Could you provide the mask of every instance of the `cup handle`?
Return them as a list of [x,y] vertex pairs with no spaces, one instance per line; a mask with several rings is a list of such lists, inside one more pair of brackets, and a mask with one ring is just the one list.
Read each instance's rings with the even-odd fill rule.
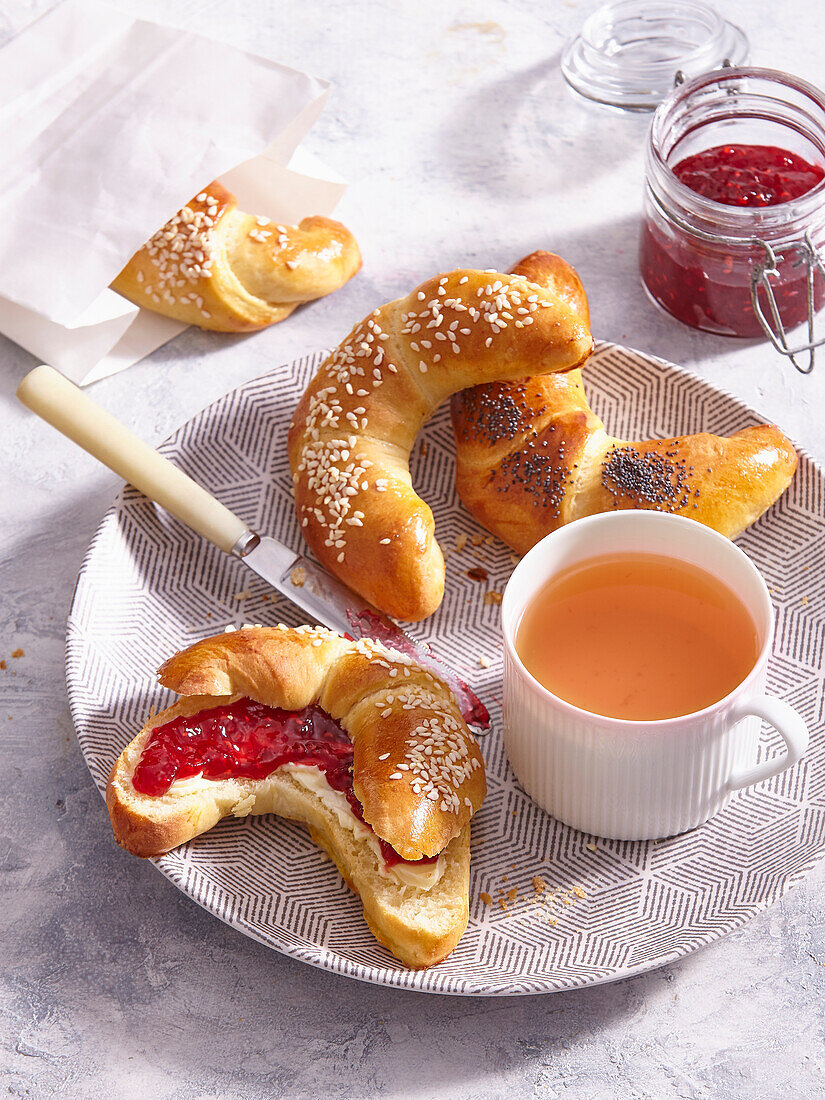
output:
[[771,725],[781,734],[786,746],[786,752],[761,764],[734,772],[727,781],[727,790],[732,791],[751,786],[778,774],[792,766],[800,759],[808,747],[809,735],[807,727],[803,719],[787,702],[774,697],[762,696],[745,701],[736,708],[731,718],[734,723],[748,716],[758,716]]

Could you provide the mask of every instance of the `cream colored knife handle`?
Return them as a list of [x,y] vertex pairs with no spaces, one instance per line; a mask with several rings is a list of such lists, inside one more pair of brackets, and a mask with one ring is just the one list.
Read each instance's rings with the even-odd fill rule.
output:
[[23,404],[166,510],[227,553],[238,552],[256,540],[244,522],[185,474],[83,393],[80,389],[51,367],[42,364],[27,374],[17,388],[17,396]]

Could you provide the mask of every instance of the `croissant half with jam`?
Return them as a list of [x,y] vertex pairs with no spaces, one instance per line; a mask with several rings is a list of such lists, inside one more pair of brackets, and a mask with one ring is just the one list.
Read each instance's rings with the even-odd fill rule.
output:
[[457,945],[468,920],[470,819],[486,794],[482,756],[451,692],[439,678],[406,656],[368,640],[351,641],[321,628],[255,627],[204,639],[171,657],[159,670],[160,683],[182,696],[174,705],[151,718],[116,760],[107,785],[107,803],[116,841],[129,851],[141,857],[157,856],[211,829],[222,817],[274,813],[306,824],[314,840],[332,858],[350,887],[360,896],[366,920],[376,938],[408,967],[427,967],[443,959]]

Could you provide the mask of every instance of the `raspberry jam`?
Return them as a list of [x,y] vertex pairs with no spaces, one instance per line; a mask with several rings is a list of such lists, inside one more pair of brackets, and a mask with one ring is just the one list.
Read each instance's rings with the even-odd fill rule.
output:
[[[734,250],[722,251],[699,242],[660,232],[650,220],[643,229],[640,257],[642,276],[650,294],[676,318],[692,326],[740,336],[760,336],[764,333],[752,307],[749,269],[743,270],[742,258]],[[677,179],[701,196],[727,206],[757,208],[780,205],[806,194],[825,178],[825,170],[788,151],[772,146],[727,145],[717,146],[685,158],[672,169]],[[796,268],[786,262],[780,269],[782,276],[773,289],[784,327],[793,328],[807,319],[807,278],[804,265]],[[815,302],[817,310],[823,303],[823,284],[820,276],[816,289]],[[767,300],[762,300],[763,310],[769,315]]]
[[[745,67],[708,73],[682,84],[659,106],[649,133],[646,154],[645,215],[640,244],[640,267],[644,285],[655,302],[681,321],[693,327],[718,334],[764,338],[766,334],[752,300],[751,283],[755,281],[758,304],[770,328],[777,329],[764,283],[767,277],[785,331],[809,320],[807,256],[825,245],[825,96],[819,90],[792,76],[772,70]],[[813,311],[825,305],[825,279],[813,264]],[[771,249],[776,258],[776,272],[763,278],[762,273],[771,269]]]
[[[245,697],[233,703],[204,710],[190,716],[179,716],[153,730],[132,778],[134,789],[145,795],[160,796],[168,792],[174,782],[199,775],[212,780],[236,778],[263,779],[287,763],[319,767],[332,788],[344,794],[358,819],[364,822],[362,805],[354,793],[352,779],[353,745],[340,724],[318,706],[311,706],[298,712],[272,708]],[[425,857],[417,861],[406,861],[384,840],[377,838],[387,867],[404,862],[413,862],[418,865],[434,863],[438,857]]]
[[673,168],[674,175],[693,191],[716,202],[738,207],[764,207],[786,202],[806,194],[825,178],[825,170],[808,162],[792,152],[772,146],[732,144],[713,147],[685,158]]

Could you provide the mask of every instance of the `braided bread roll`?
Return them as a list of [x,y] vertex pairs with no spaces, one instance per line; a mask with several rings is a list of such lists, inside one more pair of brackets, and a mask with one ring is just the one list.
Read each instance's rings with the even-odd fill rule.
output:
[[[451,411],[456,443],[456,488],[463,503],[480,523],[521,554],[550,532],[580,517],[617,509],[654,509],[688,516],[733,539],[770,507],[790,483],[798,460],[790,441],[774,425],[748,427],[727,438],[707,433],[629,443],[610,436],[587,402],[579,369],[564,374],[473,387],[453,397]],[[563,259],[550,253],[537,252],[523,259],[513,270],[550,287],[585,319],[589,318],[586,296],[576,273]]]
[[[483,759],[450,691],[437,677],[405,656],[368,640],[350,641],[322,628],[249,628],[199,641],[166,661],[159,671],[160,682],[183,696],[176,704],[152,718],[115,761],[107,786],[107,803],[116,841],[130,852],[143,857],[161,854],[211,829],[222,817],[274,813],[305,823],[315,841],[331,856],[349,885],[360,895],[368,924],[377,938],[408,966],[429,966],[446,956],[459,940],[468,920],[470,818],[483,800],[486,789]],[[135,790],[132,778],[155,728],[181,715],[191,716],[245,697],[274,708],[297,712],[314,703],[336,719],[353,742],[353,789],[363,808],[363,823],[356,818],[343,795],[329,787],[320,768],[285,764],[264,778],[211,779],[196,777],[173,782],[166,795],[151,796]],[[406,861],[438,855],[437,863],[423,869],[385,865],[376,837],[386,840]]]
[[448,395],[481,381],[522,377],[527,371],[566,371],[585,361],[593,349],[588,324],[553,293],[521,277],[471,270],[458,270],[429,279],[410,294],[378,309],[359,324],[321,366],[302,397],[290,427],[288,445],[297,512],[305,538],[323,565],[381,610],[402,620],[420,620],[432,613],[443,599],[445,562],[434,536],[433,512],[412,488],[408,456],[421,425]]
[[324,217],[305,217],[298,226],[285,226],[238,211],[236,198],[215,180],[177,213],[130,260],[114,281],[111,287],[137,305],[202,328],[226,332],[256,331],[286,318],[299,304],[325,296],[345,284],[361,267],[361,256],[353,235],[340,223]]

